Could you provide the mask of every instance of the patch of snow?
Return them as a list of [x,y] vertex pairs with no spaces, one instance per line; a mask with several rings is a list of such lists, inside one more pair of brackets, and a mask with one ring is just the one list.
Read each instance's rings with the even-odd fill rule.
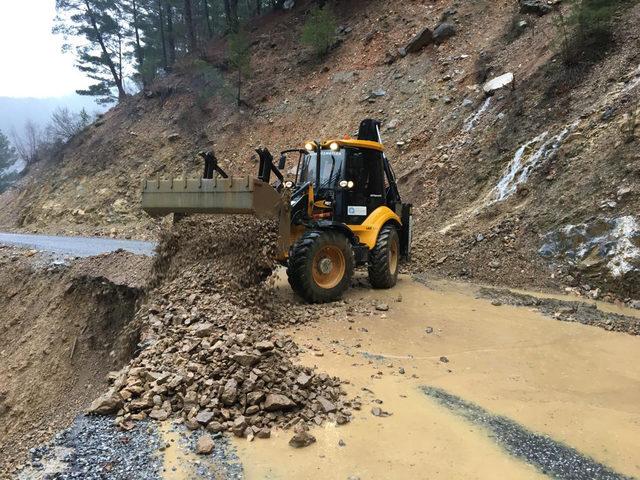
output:
[[477,111],[469,116],[465,121],[463,129],[464,132],[469,132],[473,130],[476,126],[481,118],[487,110],[491,105],[492,101],[492,97],[487,97],[483,103]]
[[[512,160],[494,189],[493,199],[495,202],[503,200],[516,191],[518,184],[522,183],[526,180],[533,165],[529,159],[522,161],[530,147],[537,144],[547,138],[548,132],[545,132],[518,148]],[[540,149],[530,158],[533,160],[535,156],[539,156]]]
[[[564,128],[559,134],[547,139],[549,132],[547,131],[543,133],[519,147],[503,175],[492,192],[489,204],[503,201],[511,195],[516,192],[518,186],[527,182],[529,176],[542,161],[547,159],[556,153],[566,138],[577,126],[579,122],[577,121],[572,124]],[[541,145],[532,153],[531,147],[536,146],[541,143]]]
[[607,265],[614,277],[619,277],[635,269],[634,265],[630,264],[632,260],[640,259],[640,248],[632,243],[631,238],[634,236],[640,236],[640,228],[635,218],[629,215],[616,219],[615,229],[611,232],[611,237],[616,240],[611,252],[611,258]]
[[[555,231],[548,233],[545,237],[546,241],[539,250],[540,255],[547,257],[563,258],[570,263],[577,264],[595,254],[603,260],[603,266],[616,278],[622,277],[630,272],[640,270],[640,247],[637,242],[640,237],[640,226],[637,219],[631,215],[614,218],[595,219],[587,223],[575,225],[567,225]],[[589,232],[594,230],[600,233],[596,236],[592,236]]]

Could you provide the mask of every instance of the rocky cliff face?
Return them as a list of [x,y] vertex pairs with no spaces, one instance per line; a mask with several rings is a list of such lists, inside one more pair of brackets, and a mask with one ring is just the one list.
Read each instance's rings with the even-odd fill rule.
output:
[[[253,148],[262,145],[274,150],[302,144],[309,136],[324,137],[353,133],[362,118],[373,117],[384,121],[383,135],[404,195],[416,205],[417,228],[415,268],[510,285],[573,288],[599,297],[611,291],[622,299],[639,294],[633,285],[638,273],[638,215],[640,204],[640,157],[638,153],[638,98],[640,94],[639,5],[632,6],[616,21],[615,42],[600,60],[578,70],[565,68],[557,52],[556,9],[569,7],[533,1],[389,2],[374,0],[335,7],[341,22],[338,44],[323,63],[298,47],[299,32],[306,8],[299,4],[292,11],[267,16],[252,27],[252,77],[245,98],[249,106],[238,109],[225,99],[224,87],[214,91],[208,76],[189,62],[145,93],[126,100],[72,142],[57,163],[42,164],[28,176],[19,192],[5,194],[4,224],[25,230],[154,237],[157,226],[139,210],[139,188],[143,177],[201,171],[195,152],[213,147],[229,171],[248,173],[256,168]],[[212,44],[206,53],[210,64],[224,65],[224,41]]]

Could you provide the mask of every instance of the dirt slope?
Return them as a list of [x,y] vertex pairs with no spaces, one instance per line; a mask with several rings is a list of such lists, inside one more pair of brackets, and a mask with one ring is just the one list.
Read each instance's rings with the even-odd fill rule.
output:
[[[341,21],[339,46],[321,63],[298,45],[300,27],[307,9],[303,1],[290,13],[269,14],[251,26],[253,76],[244,96],[250,107],[236,108],[221,89],[209,97],[206,77],[188,62],[149,91],[123,102],[72,142],[57,163],[38,166],[23,183],[22,191],[5,194],[0,224],[25,230],[101,234],[148,238],[156,236],[157,226],[139,210],[139,188],[143,177],[200,173],[197,150],[214,147],[228,171],[251,174],[256,169],[254,148],[263,144],[273,150],[299,145],[310,136],[325,137],[353,133],[362,118],[373,117],[384,121],[383,135],[405,197],[415,204],[418,230],[414,268],[501,284],[573,288],[582,293],[613,299],[637,298],[640,240],[637,213],[640,206],[640,160],[637,141],[624,132],[625,117],[637,110],[640,87],[639,33],[640,5],[631,6],[616,22],[616,43],[599,63],[578,73],[563,70],[556,54],[557,36],[553,13],[543,16],[521,14],[516,0],[454,2],[390,1],[346,2],[335,8]],[[433,28],[444,18],[456,27],[456,36],[404,57],[397,50],[425,26]],[[514,74],[515,84],[486,99],[481,83],[509,71]],[[205,55],[212,65],[224,65],[224,40],[209,46]]]
[[64,427],[105,388],[107,372],[121,366],[133,352],[138,337],[127,335],[126,322],[133,317],[143,286],[139,279],[147,276],[150,260],[124,253],[118,253],[79,261],[69,266],[53,265],[45,258],[25,256],[24,251],[1,249],[0,254],[0,303],[2,307],[0,336],[3,340],[0,350],[0,448],[3,452],[0,464],[0,478],[21,461],[21,453],[47,438],[58,429]]

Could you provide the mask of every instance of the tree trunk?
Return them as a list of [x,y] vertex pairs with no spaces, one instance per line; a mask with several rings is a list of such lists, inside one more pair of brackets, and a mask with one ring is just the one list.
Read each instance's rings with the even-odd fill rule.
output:
[[164,25],[164,16],[163,11],[162,0],[158,0],[158,11],[159,25],[160,39],[162,51],[162,57],[163,67],[165,71],[168,69],[168,64],[166,43]]
[[213,37],[213,28],[211,24],[211,20],[209,8],[208,0],[203,0],[204,13],[207,29],[209,39]]
[[241,98],[242,75],[242,73],[241,69],[238,69],[238,73],[237,98],[237,106],[239,107],[242,105]]
[[176,59],[176,52],[175,35],[173,25],[173,13],[172,6],[166,3],[167,9],[167,31],[169,51],[169,66],[174,66]]
[[135,38],[135,49],[136,59],[138,63],[138,68],[141,69],[143,65],[144,59],[144,53],[141,44],[140,36],[139,31],[139,23],[137,3],[136,0],[132,0],[133,18],[133,22]]
[[239,24],[237,8],[237,0],[224,0],[225,14],[227,22],[228,27],[231,32],[237,33],[239,29]]
[[261,15],[262,7],[262,0],[256,0],[256,16],[257,16]]
[[[122,36],[118,34],[118,64],[119,76],[122,82],[123,76],[123,61],[122,40]],[[123,87],[124,89],[124,84]]]
[[89,0],[84,0],[84,4],[86,9],[86,13],[91,23],[91,27],[96,35],[100,47],[103,54],[104,60],[112,75],[118,92],[118,98],[122,99],[126,97],[126,93],[123,86],[122,79],[118,72],[109,52],[106,47],[102,33],[98,27],[94,13],[88,1]]
[[187,36],[189,53],[194,54],[197,49],[197,45],[195,31],[193,21],[192,3],[191,0],[184,0],[184,7],[185,23],[187,32]]

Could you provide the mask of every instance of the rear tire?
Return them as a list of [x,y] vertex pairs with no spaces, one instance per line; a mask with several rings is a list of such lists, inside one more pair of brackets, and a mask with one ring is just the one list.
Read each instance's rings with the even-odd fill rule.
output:
[[313,230],[305,232],[292,247],[289,256],[287,272],[289,283],[294,291],[309,303],[325,303],[338,300],[349,287],[355,268],[354,254],[349,240],[343,235],[337,232]]
[[399,236],[395,225],[388,224],[383,227],[380,232],[375,246],[371,251],[369,257],[369,264],[368,268],[369,280],[373,288],[378,289],[389,289],[396,285],[399,269],[400,247]]

